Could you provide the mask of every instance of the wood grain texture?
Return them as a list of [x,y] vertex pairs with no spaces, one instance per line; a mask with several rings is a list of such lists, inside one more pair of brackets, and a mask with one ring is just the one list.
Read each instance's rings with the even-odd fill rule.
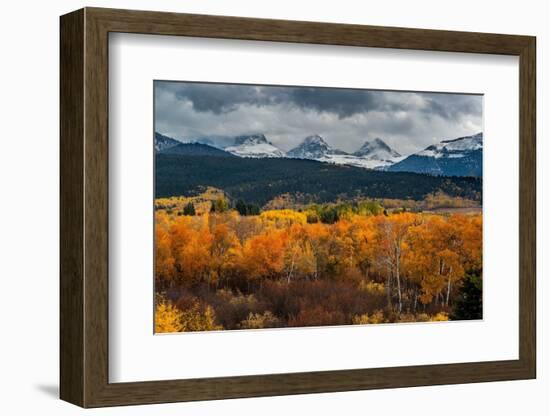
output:
[[216,38],[321,44],[406,49],[432,50],[443,51],[518,55],[528,43],[530,38],[525,36],[419,29],[311,22],[219,16],[124,10],[92,8],[85,10],[108,31],[117,32]]
[[85,104],[84,153],[85,164],[84,181],[85,190],[84,205],[85,254],[84,261],[85,316],[84,329],[86,336],[84,347],[86,368],[85,379],[85,407],[97,401],[108,379],[108,199],[108,33],[100,27],[100,22],[86,12],[85,29],[85,42],[86,48],[84,54],[86,65],[84,69],[85,89]]
[[80,10],[61,19],[60,26],[61,33],[60,40],[60,159],[60,398],[82,406],[84,403],[83,380],[85,369],[82,353],[84,345],[84,317],[83,310],[84,298],[83,277],[84,233],[83,222],[84,214],[83,205],[84,189],[83,182],[84,160],[83,154],[84,110],[84,12]]
[[[61,17],[61,398],[81,406],[90,407],[328,392],[533,378],[536,374],[535,293],[535,172],[535,41],[534,37],[350,25],[105,9],[87,8]],[[353,370],[128,383],[108,383],[108,62],[108,32],[118,32],[303,43],[515,55],[520,56],[520,267],[519,274],[520,296],[520,356],[518,360]]]
[[520,359],[528,370],[532,378],[536,378],[536,41],[533,37],[520,54],[520,102],[519,106],[520,120],[520,141],[519,145],[520,163],[520,173],[519,188],[520,202],[519,211],[520,219],[519,223],[520,249],[519,267],[520,311],[519,323],[520,349]]

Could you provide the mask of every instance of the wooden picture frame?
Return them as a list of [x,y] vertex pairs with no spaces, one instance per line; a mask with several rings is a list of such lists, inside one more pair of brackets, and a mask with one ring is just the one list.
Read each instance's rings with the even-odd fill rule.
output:
[[[536,41],[534,37],[522,36],[276,20],[92,8],[86,8],[61,16],[61,92],[61,151],[60,336],[60,395],[62,399],[83,407],[92,407],[345,391],[385,388],[527,379],[536,378],[536,268],[536,153],[535,149],[536,111]],[[520,171],[519,332],[519,359],[515,360],[281,374],[123,383],[108,383],[108,123],[108,35],[112,32],[355,46],[510,55],[519,56]]]

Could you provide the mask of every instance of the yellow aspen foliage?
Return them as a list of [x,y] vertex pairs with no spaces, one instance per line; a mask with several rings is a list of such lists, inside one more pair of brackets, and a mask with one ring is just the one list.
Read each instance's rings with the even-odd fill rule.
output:
[[440,312],[430,318],[430,321],[447,321],[449,320],[449,316],[447,313],[443,312]]
[[355,315],[352,320],[352,323],[358,325],[363,325],[368,324],[370,323],[368,314],[363,314],[361,315]]
[[273,223],[275,226],[280,227],[290,226],[295,223],[304,224],[307,222],[307,215],[303,213],[288,209],[281,210],[277,210],[265,211],[261,213],[260,218],[264,221]]
[[175,261],[172,255],[172,245],[171,236],[164,226],[157,225],[155,235],[155,275],[157,279],[167,282],[171,282],[174,276],[174,267]]
[[386,290],[384,284],[371,281],[366,281],[362,280],[364,281],[360,281],[358,288],[372,295],[377,295],[379,296],[384,294]]
[[215,312],[211,306],[206,306],[202,311],[199,302],[193,302],[191,306],[187,308],[182,314],[181,319],[182,329],[180,330],[185,332],[198,331],[203,331],[220,330],[224,328],[216,323]]
[[184,327],[182,323],[182,319],[183,315],[181,311],[175,307],[170,303],[163,300],[157,303],[155,313],[155,333],[163,333],[178,332],[182,331]]
[[367,314],[357,315],[353,317],[352,322],[354,324],[364,325],[365,324],[377,324],[384,323],[385,321],[383,312],[381,310],[377,310],[372,314],[371,315]]

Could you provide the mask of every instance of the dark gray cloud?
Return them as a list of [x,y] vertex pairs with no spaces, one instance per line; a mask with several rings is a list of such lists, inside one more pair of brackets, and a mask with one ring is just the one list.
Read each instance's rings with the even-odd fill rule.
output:
[[335,114],[340,118],[346,118],[354,115],[371,111],[390,111],[398,109],[398,105],[393,104],[386,102],[381,94],[373,91],[320,88],[293,88],[288,95],[288,102],[303,110],[310,110]]
[[447,119],[457,119],[463,116],[479,116],[482,112],[482,101],[479,95],[456,94],[430,93],[424,93],[423,95],[429,104],[429,109],[428,113],[435,114]]
[[417,150],[443,138],[452,138],[482,130],[482,96],[478,95],[367,90],[328,88],[263,86],[205,83],[155,81],[155,123],[158,130],[182,139],[208,135],[229,135],[262,132],[281,148],[288,149],[307,135],[315,133],[323,135],[328,142],[337,141],[337,145],[345,150],[353,150],[367,139],[379,136],[404,153]]
[[463,114],[475,113],[480,111],[479,101],[475,96],[467,95],[423,93],[421,101],[407,99],[407,96],[416,95],[420,93],[330,88],[257,86],[242,85],[174,82],[157,82],[157,88],[172,93],[178,100],[189,101],[195,111],[204,112],[210,112],[217,115],[237,110],[241,104],[259,107],[284,104],[302,109],[336,114],[340,118],[350,117],[354,115],[371,111],[405,111],[416,110],[450,119],[455,118]]

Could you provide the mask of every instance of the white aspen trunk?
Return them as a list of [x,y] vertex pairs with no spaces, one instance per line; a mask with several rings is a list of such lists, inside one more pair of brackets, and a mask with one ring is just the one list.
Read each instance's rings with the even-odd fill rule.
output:
[[396,249],[396,257],[395,268],[397,284],[398,294],[398,310],[400,314],[402,310],[402,295],[401,291],[400,270],[400,249],[399,244],[397,244]]
[[399,266],[397,266],[396,269],[397,288],[398,290],[398,310],[400,314],[402,310],[402,296],[401,292],[400,273]]
[[451,279],[452,271],[452,265],[449,269],[449,276],[447,288],[446,301],[446,306],[448,306],[449,305],[451,289],[452,289],[452,283]]
[[287,284],[289,284],[291,280],[291,277],[293,272],[295,261],[295,252],[293,252],[291,264],[289,269],[289,273],[287,275]]
[[314,280],[317,280],[318,276],[318,270],[319,268],[317,258],[316,256],[315,263]]
[[289,268],[289,273],[287,275],[287,284],[289,284],[290,283],[293,270],[294,266],[294,260],[293,258],[291,265],[290,270]]
[[392,305],[391,298],[391,271],[388,271],[388,276],[386,280],[386,291],[388,308],[390,308],[390,310]]

